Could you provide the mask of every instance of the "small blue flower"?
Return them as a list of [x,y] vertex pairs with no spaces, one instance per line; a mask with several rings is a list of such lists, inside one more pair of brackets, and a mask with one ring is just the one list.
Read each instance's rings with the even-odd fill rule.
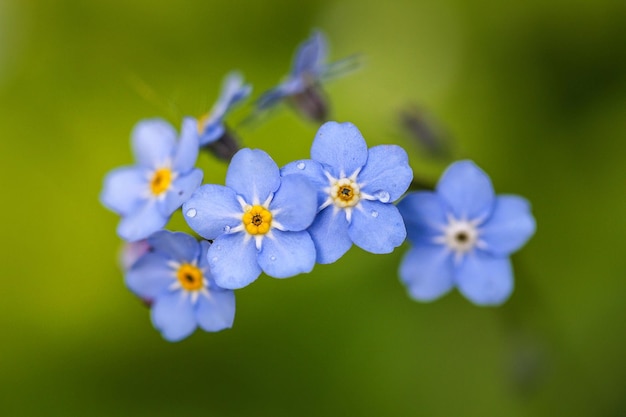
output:
[[220,97],[209,112],[197,120],[197,129],[199,136],[199,142],[200,146],[204,146],[213,143],[222,137],[226,132],[226,128],[223,121],[224,118],[231,109],[250,95],[252,88],[249,84],[245,84],[242,76],[237,72],[232,72],[227,74],[223,81]]
[[407,195],[398,206],[407,226],[408,236],[413,246],[404,256],[399,272],[401,279],[408,288],[409,295],[417,300],[428,301],[438,298],[456,286],[463,295],[477,305],[497,305],[503,303],[510,295],[513,289],[513,276],[509,255],[521,248],[535,232],[535,221],[530,211],[530,206],[526,199],[513,195],[495,196],[490,178],[471,161],[460,161],[454,163],[445,171],[434,192],[418,192]]
[[226,174],[226,186],[208,184],[201,186],[183,206],[183,213],[190,227],[203,237],[214,241],[207,254],[212,273],[218,285],[225,288],[235,289],[243,287],[254,281],[262,271],[275,278],[284,278],[311,271],[315,262],[315,248],[307,229],[315,217],[316,209],[315,188],[302,176],[281,176],[275,162],[262,150],[241,149],[233,158]]
[[289,99],[291,104],[305,116],[315,121],[322,122],[327,119],[328,111],[328,104],[320,85],[324,81],[351,70],[358,65],[356,57],[352,56],[327,65],[327,42],[323,34],[319,31],[314,31],[310,38],[298,46],[293,62],[291,72],[285,81],[274,88],[264,93],[256,102],[258,110],[264,110],[273,107],[284,99]]
[[130,290],[138,296],[151,304],[151,317],[154,327],[161,332],[165,339],[172,342],[181,340],[193,333],[197,326],[208,332],[213,332],[232,327],[235,313],[235,299],[233,291],[218,287],[212,278],[205,254],[210,244],[205,241],[198,242],[195,238],[184,233],[174,233],[163,230],[152,235],[147,239],[151,250],[142,256],[125,274],[125,281]]
[[326,122],[318,131],[311,148],[311,160],[296,161],[285,166],[282,171],[283,175],[296,174],[304,175],[316,186],[319,212],[309,230],[317,251],[317,262],[325,264],[334,262],[347,252],[353,243],[366,251],[378,254],[389,253],[405,240],[406,232],[403,220],[398,210],[392,203],[406,191],[413,177],[406,152],[397,145],[381,145],[369,149],[359,130],[351,123]]
[[108,173],[104,181],[104,186],[100,198],[103,205],[122,216],[117,229],[118,235],[129,242],[144,239],[164,227],[171,216],[201,183],[203,174],[201,170],[194,168],[198,153],[198,141],[195,122],[188,117],[183,123],[180,141],[176,141],[176,131],[171,125],[160,119],[142,121],[135,126],[132,136],[132,146],[137,165],[119,168]]

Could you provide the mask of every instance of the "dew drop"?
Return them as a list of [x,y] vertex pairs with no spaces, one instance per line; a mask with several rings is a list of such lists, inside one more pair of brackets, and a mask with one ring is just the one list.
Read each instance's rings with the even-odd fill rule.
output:
[[218,246],[215,246],[215,250],[219,250],[217,251],[221,250],[221,246],[220,245],[216,245]]
[[380,190],[382,191],[378,191],[375,195],[378,200],[383,203],[386,203],[390,201],[390,196],[388,192],[384,191]]
[[218,257],[213,257],[212,260],[212,262],[217,262],[218,261]]
[[301,162],[297,164],[297,168],[301,170],[305,169],[306,166],[304,162]]
[[224,226],[223,230],[225,233],[229,233],[231,229],[231,227],[227,225],[225,226]]
[[192,208],[191,208],[187,210],[186,215],[187,217],[191,217],[191,218],[195,217],[197,213],[196,209]]
[[274,256],[270,256],[270,260],[272,261],[276,261],[276,257]]
[[372,210],[371,212],[371,216],[375,218],[377,218],[379,214],[378,211]]

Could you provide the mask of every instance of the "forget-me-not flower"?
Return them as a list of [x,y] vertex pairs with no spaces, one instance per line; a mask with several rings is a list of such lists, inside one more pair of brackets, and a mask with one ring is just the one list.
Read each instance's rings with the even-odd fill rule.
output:
[[224,123],[224,118],[232,108],[248,97],[252,90],[251,85],[245,84],[242,75],[237,72],[231,72],[226,75],[223,81],[220,96],[210,111],[197,120],[197,129],[199,136],[199,142],[200,146],[205,146],[214,142],[220,139],[227,133],[227,129]]
[[195,122],[191,119],[184,119],[179,142],[175,129],[166,121],[158,119],[141,121],[135,126],[132,136],[132,147],[136,162],[135,166],[117,168],[106,175],[104,182],[104,187],[100,197],[103,205],[122,216],[117,229],[118,235],[129,242],[144,239],[164,227],[172,214],[186,201],[200,184],[203,176],[202,171],[194,167],[198,154],[198,141]]
[[316,186],[319,212],[309,230],[317,251],[317,262],[326,264],[334,262],[347,252],[353,243],[366,251],[378,254],[389,253],[406,239],[406,231],[401,215],[393,204],[407,189],[413,177],[406,152],[397,145],[380,145],[369,149],[359,130],[351,123],[326,122],[318,131],[311,148],[311,159],[292,162],[283,168],[283,174],[300,174],[305,176]]
[[197,326],[208,332],[213,332],[232,327],[235,313],[235,299],[233,291],[221,288],[213,280],[205,254],[210,244],[206,241],[199,242],[193,237],[184,233],[162,230],[150,236],[147,241],[151,249],[138,260],[125,274],[125,283],[138,296],[151,304],[151,317],[154,327],[161,332],[163,337],[170,341],[178,341],[192,334]]
[[302,176],[291,175],[282,177],[277,166],[267,153],[260,150],[242,149],[233,158],[226,174],[226,186],[208,184],[201,186],[183,206],[183,214],[190,227],[203,237],[214,241],[207,254],[210,267],[217,284],[225,288],[236,289],[246,286],[256,279],[262,271],[271,277],[284,278],[311,271],[315,262],[315,248],[307,229],[315,217],[316,209],[315,188]]
[[293,60],[291,71],[287,79],[276,87],[266,92],[257,100],[256,105],[259,110],[264,110],[272,107],[285,99],[306,117],[314,121],[321,122],[327,120],[328,112],[328,104],[321,86],[322,81],[346,72],[357,66],[357,60],[353,56],[331,63],[327,63],[328,46],[324,35],[319,31],[314,31],[308,39],[299,45]]
[[435,192],[418,192],[409,194],[398,205],[406,224],[409,238],[413,246],[405,255],[399,269],[400,278],[407,287],[410,296],[417,300],[428,301],[438,298],[456,286],[463,295],[474,303],[480,305],[497,305],[503,303],[510,295],[513,289],[513,276],[509,255],[522,247],[535,231],[535,221],[531,213],[529,203],[524,198],[513,195],[495,196],[490,178],[471,161],[460,161],[452,164],[444,173],[439,181]]

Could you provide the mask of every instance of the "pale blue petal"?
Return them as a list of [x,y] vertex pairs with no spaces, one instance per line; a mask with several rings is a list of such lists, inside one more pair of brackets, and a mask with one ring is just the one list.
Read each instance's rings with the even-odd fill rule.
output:
[[208,260],[208,250],[211,245],[211,243],[205,240],[202,240],[199,242],[200,246],[198,261],[198,266],[206,271],[205,275],[212,283],[212,276],[209,265]]
[[274,218],[285,230],[294,231],[300,231],[309,227],[315,218],[318,206],[316,190],[307,178],[302,175],[294,175],[282,177],[281,185],[271,202],[269,207],[275,214]]
[[210,124],[207,124],[204,131],[200,136],[199,141],[199,146],[204,146],[214,142],[221,138],[224,134],[226,130],[220,119]]
[[487,251],[493,254],[503,256],[508,255],[516,251],[523,246],[534,233],[536,228],[535,220],[531,213],[530,205],[527,200],[521,197],[512,195],[504,195],[496,197],[494,210],[491,216],[481,228],[480,238],[487,244]]
[[258,256],[258,262],[262,269],[266,274],[275,278],[287,278],[302,273],[307,273],[312,270],[316,259],[316,253],[314,244],[308,232],[304,231],[298,232],[284,232],[274,229],[271,236],[264,237],[261,250]]
[[389,253],[402,244],[406,237],[406,229],[401,215],[396,207],[392,204],[386,204],[375,201],[370,201],[362,200],[360,204],[362,208],[353,210],[351,222],[348,229],[349,235],[354,244],[367,251],[372,253],[379,254]]
[[188,296],[184,298],[184,292],[179,291],[173,292],[165,292],[159,295],[155,300],[152,306],[151,313],[152,322],[155,328],[160,331],[163,337],[167,340],[173,342],[179,341],[192,334],[197,325],[194,311]]
[[197,129],[197,123],[195,119],[187,117],[183,121],[180,139],[178,142],[172,165],[173,170],[181,174],[186,174],[195,166],[199,151],[199,141]]
[[256,102],[256,105],[259,110],[264,110],[272,107],[277,104],[286,96],[292,93],[289,89],[281,85],[277,86],[277,87],[266,92],[259,97]]
[[226,175],[226,186],[231,188],[244,197],[247,203],[252,204],[257,204],[262,203],[269,195],[277,190],[280,185],[280,176],[278,167],[268,154],[261,150],[245,148],[237,152],[232,159]]
[[323,34],[319,31],[315,31],[309,39],[300,44],[296,53],[294,60],[292,71],[292,76],[298,76],[306,74],[318,75],[327,56],[327,43]]
[[414,243],[432,243],[435,237],[443,234],[442,228],[448,223],[445,214],[445,207],[436,193],[425,191],[408,193],[407,196],[400,201],[397,206],[404,220],[409,240]]
[[200,246],[197,240],[192,236],[182,232],[171,232],[167,230],[162,230],[153,234],[148,238],[148,242],[154,253],[158,253],[163,259],[173,260],[179,263],[190,263],[198,259],[200,252]]
[[164,166],[169,161],[170,163],[175,148],[177,135],[175,129],[167,122],[161,119],[150,119],[139,122],[135,126],[132,133],[132,146],[134,155],[138,165],[154,169]]
[[123,216],[131,213],[137,209],[145,199],[143,197],[146,193],[149,186],[146,177],[147,174],[145,170],[134,167],[122,167],[109,172],[104,179],[104,185],[100,197],[102,204],[111,210]]
[[139,208],[130,215],[123,217],[117,227],[117,232],[119,236],[128,241],[135,241],[147,238],[153,233],[163,228],[170,217],[162,216],[154,200],[147,200]]
[[315,245],[317,253],[317,257],[316,261],[321,264],[327,264],[335,262],[349,250],[352,245],[352,241],[348,233],[348,224],[346,219],[344,210],[338,210],[336,213],[333,206],[329,206],[320,212],[311,226],[308,230]]
[[226,75],[223,82],[220,97],[211,110],[211,120],[221,120],[229,110],[229,109],[240,101],[246,98],[250,94],[252,89],[250,85],[244,83],[243,77],[240,73],[233,71]]
[[309,160],[298,160],[290,163],[281,168],[281,176],[285,177],[289,175],[304,175],[316,189],[318,207],[328,198],[328,193],[323,190],[329,186],[329,182],[325,175],[321,164],[313,160],[307,159]]
[[382,202],[392,202],[401,197],[408,188],[413,178],[413,172],[408,163],[408,155],[401,147],[394,145],[380,145],[369,149],[367,162],[358,176],[358,181],[362,191],[371,195],[378,196]]
[[173,183],[170,189],[168,190],[164,200],[160,207],[163,215],[170,215],[176,210],[185,202],[190,199],[193,193],[201,184],[203,176],[203,172],[199,169],[195,169],[184,175],[179,176]]
[[167,259],[160,254],[152,253],[146,253],[134,263],[133,267],[128,270],[125,275],[125,282],[128,288],[135,294],[143,299],[153,300],[156,296],[169,287],[175,280],[172,268],[167,265]]
[[508,299],[513,289],[513,274],[510,260],[506,257],[493,257],[477,251],[465,258],[457,271],[456,280],[457,285],[461,293],[472,302],[478,305],[497,305],[501,304]]
[[258,278],[261,272],[257,259],[257,251],[254,238],[244,242],[245,232],[230,234],[225,234],[218,237],[209,248],[207,255],[210,267],[211,273],[218,286],[227,289],[238,289],[246,286]]
[[196,319],[200,327],[204,330],[210,332],[214,332],[229,328],[231,328],[234,321],[235,311],[235,299],[234,292],[229,290],[215,289],[209,288],[209,298],[201,294],[198,299],[196,310]]
[[491,181],[487,174],[474,164],[472,161],[466,160],[453,163],[446,170],[437,184],[437,192],[457,219],[460,218],[470,220],[481,218],[485,218],[490,214],[493,207],[495,197]]
[[331,174],[336,177],[341,174],[348,176],[365,165],[368,155],[367,145],[358,129],[351,123],[328,122],[321,126],[316,135],[311,150],[311,158],[331,168]]
[[444,247],[439,245],[419,245],[410,249],[404,256],[400,264],[399,273],[401,280],[407,287],[407,291],[412,298],[419,301],[430,301],[438,298],[450,291],[454,284],[454,270],[451,256],[446,251]]
[[205,184],[198,188],[192,195],[190,199],[183,204],[183,215],[189,226],[197,233],[206,239],[213,240],[230,228],[240,225],[242,221],[243,212],[241,206],[237,200],[235,192],[231,188],[213,184]]

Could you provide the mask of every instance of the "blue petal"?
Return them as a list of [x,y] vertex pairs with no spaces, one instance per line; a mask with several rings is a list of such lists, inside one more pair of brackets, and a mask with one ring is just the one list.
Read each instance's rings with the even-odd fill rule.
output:
[[354,244],[367,251],[372,253],[379,254],[389,253],[402,244],[406,237],[406,229],[401,215],[396,207],[392,204],[386,204],[375,201],[362,200],[360,203],[361,209],[353,210],[351,222],[348,231],[350,237]]
[[198,259],[198,266],[206,271],[206,275],[210,282],[213,278],[210,272],[210,267],[208,261],[208,249],[211,245],[211,243],[205,240],[202,240],[199,242],[200,246],[200,251]]
[[317,203],[319,207],[328,197],[328,193],[324,189],[329,186],[329,182],[325,175],[322,167],[320,163],[310,159],[308,160],[298,160],[290,163],[283,167],[280,172],[282,177],[285,177],[289,175],[304,175],[316,189],[317,193]]
[[335,212],[333,206],[329,206],[320,212],[311,226],[308,230],[315,245],[317,256],[317,262],[321,264],[327,264],[335,262],[349,250],[352,245],[352,241],[348,233],[348,223],[346,219],[344,210],[339,210]]
[[269,207],[275,214],[274,219],[283,226],[285,230],[294,231],[300,231],[305,229],[310,226],[314,219],[318,209],[316,190],[306,177],[299,175],[289,175],[282,178],[280,187],[271,202]]
[[184,292],[180,291],[174,292],[165,292],[161,294],[156,298],[151,310],[151,317],[153,324],[157,330],[159,330],[164,338],[169,341],[174,342],[181,340],[192,334],[196,327],[196,321],[194,311],[188,296],[186,298]]
[[513,289],[513,275],[510,260],[506,257],[492,257],[477,251],[466,257],[458,269],[456,279],[458,288],[464,296],[477,305],[497,305],[501,304],[508,299]]
[[279,85],[279,86],[264,93],[256,100],[256,107],[260,110],[264,110],[272,107],[279,103],[284,97],[292,93],[289,89],[284,87],[283,85]]
[[161,254],[151,253],[146,253],[141,257],[125,275],[125,282],[128,288],[140,298],[152,300],[159,294],[166,289],[173,283],[175,279],[172,268],[167,265],[168,258],[163,257]]
[[226,234],[219,236],[210,247],[207,255],[210,267],[211,273],[218,286],[227,289],[238,289],[246,286],[258,278],[261,272],[257,259],[257,251],[254,238],[244,242],[245,232]]
[[420,245],[410,249],[404,256],[400,264],[399,273],[401,280],[407,287],[409,295],[414,299],[420,301],[430,301],[440,297],[448,292],[454,286],[454,270],[451,258],[443,246],[425,245]]
[[132,214],[122,218],[117,228],[117,232],[119,236],[128,241],[135,241],[147,238],[153,233],[163,228],[170,217],[162,216],[158,208],[155,200],[146,200],[143,205],[136,210]]
[[263,202],[269,195],[277,190],[280,185],[280,176],[278,167],[268,154],[261,150],[254,150],[246,148],[237,152],[232,159],[226,175],[226,185],[234,190],[239,194],[243,196],[247,203],[252,204],[258,204]]
[[371,195],[384,194],[384,198],[380,198],[383,203],[392,202],[400,198],[408,188],[413,178],[413,172],[408,163],[408,156],[405,151],[401,147],[394,145],[381,145],[369,149],[367,162],[358,176],[358,182],[361,187],[362,191]]
[[456,162],[449,166],[444,173],[438,183],[437,188],[437,192],[446,203],[456,218],[463,218],[469,220],[481,218],[486,218],[491,212],[494,202],[494,193],[491,181],[487,174],[478,167],[471,161],[466,160]]
[[358,129],[351,123],[328,122],[321,126],[316,135],[311,150],[311,158],[317,161],[332,168],[332,174],[336,177],[341,174],[348,176],[365,165],[368,156],[367,145]]
[[327,56],[327,43],[323,34],[319,31],[315,31],[311,36],[311,37],[301,44],[299,46],[294,59],[292,71],[292,76],[299,76],[305,74],[318,75],[322,68]]
[[167,192],[165,198],[160,206],[163,215],[170,215],[192,196],[192,194],[201,184],[203,176],[203,172],[199,169],[195,169],[190,172],[177,178],[173,183],[171,188]]
[[199,151],[199,141],[196,122],[194,118],[186,117],[183,122],[180,139],[176,151],[172,165],[173,170],[181,174],[186,174],[195,166]]
[[220,97],[211,110],[211,120],[215,120],[222,119],[229,109],[240,101],[246,98],[250,94],[252,89],[249,84],[244,85],[243,77],[240,73],[233,71],[226,75],[223,82]]
[[266,274],[275,278],[287,278],[302,273],[307,273],[312,270],[316,259],[316,253],[314,244],[308,232],[304,231],[298,232],[284,232],[274,229],[271,236],[267,236],[263,239],[262,248],[258,256],[258,263]]
[[158,253],[162,258],[172,260],[181,263],[190,263],[196,260],[200,253],[200,246],[198,242],[193,236],[180,232],[171,232],[166,230],[162,230],[153,234],[148,238],[148,242],[154,253]]
[[216,332],[227,328],[231,328],[234,321],[235,311],[235,299],[234,292],[229,290],[224,290],[217,288],[209,288],[209,298],[201,294],[198,300],[196,312],[196,319],[200,327],[204,330],[210,332]]
[[487,251],[495,255],[506,256],[516,251],[523,246],[534,233],[536,228],[535,220],[530,211],[530,205],[527,200],[521,197],[512,195],[497,196],[493,214],[482,227],[482,232],[480,237],[487,245]]
[[144,170],[134,167],[122,167],[109,172],[104,179],[104,186],[100,198],[102,204],[111,210],[123,216],[131,213],[137,209],[145,199],[142,196],[148,191],[148,181]]
[[206,125],[204,132],[200,135],[199,142],[199,146],[204,146],[214,142],[221,138],[225,132],[225,128],[223,124],[221,119],[210,123]]
[[419,243],[432,243],[434,237],[443,234],[442,229],[447,223],[445,215],[445,208],[438,195],[432,192],[424,191],[410,193],[398,203],[397,207],[402,215],[406,227],[409,240],[416,244]]
[[210,184],[206,184],[196,189],[189,200],[183,204],[183,215],[189,226],[197,233],[206,239],[214,239],[225,232],[225,229],[232,228],[242,223],[243,212],[241,206],[237,200],[235,192],[230,188],[218,185]]
[[150,168],[158,168],[164,166],[168,161],[171,162],[171,158],[175,147],[177,134],[174,128],[168,123],[161,119],[150,119],[139,122],[134,128],[132,135],[132,146],[136,161],[139,165]]

